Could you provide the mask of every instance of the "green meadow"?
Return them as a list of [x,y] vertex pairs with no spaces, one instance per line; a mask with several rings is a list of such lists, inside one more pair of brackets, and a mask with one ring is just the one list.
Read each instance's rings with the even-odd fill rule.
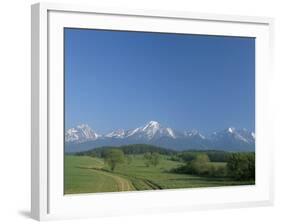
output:
[[[65,170],[64,181],[64,194],[70,194],[108,192],[151,190],[172,189],[186,188],[209,187],[229,186],[238,185],[250,185],[255,183],[254,180],[238,180],[227,175],[209,175],[205,172],[199,174],[192,173],[189,168],[187,160],[176,159],[180,157],[168,153],[164,154],[157,154],[157,163],[153,164],[148,164],[144,153],[132,154],[123,154],[124,158],[117,163],[113,171],[111,164],[105,157],[89,153],[80,154],[65,155],[65,162],[64,166]],[[204,169],[221,170],[226,170],[227,166],[227,162],[213,162],[208,160],[205,164]]]

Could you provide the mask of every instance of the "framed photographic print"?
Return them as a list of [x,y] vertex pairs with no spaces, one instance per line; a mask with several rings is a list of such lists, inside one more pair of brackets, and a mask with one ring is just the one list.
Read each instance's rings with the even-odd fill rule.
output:
[[89,7],[40,3],[32,6],[32,206],[32,217],[39,220],[65,218],[88,217],[212,208],[256,206],[272,204],[273,196],[272,183],[273,179],[272,158],[273,149],[271,132],[273,124],[271,113],[270,88],[273,75],[271,71],[272,28],[273,20],[269,18],[158,11],[97,9]]

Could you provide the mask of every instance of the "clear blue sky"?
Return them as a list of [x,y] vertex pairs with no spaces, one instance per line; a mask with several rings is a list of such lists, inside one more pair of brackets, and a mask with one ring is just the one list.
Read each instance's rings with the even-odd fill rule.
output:
[[81,123],[89,124],[97,133],[104,133],[119,128],[129,129],[137,127],[151,120],[156,120],[165,125],[179,130],[196,129],[206,133],[225,128],[230,126],[255,130],[255,38],[247,38],[154,33],[110,31],[77,29],[65,29],[65,117],[66,129]]

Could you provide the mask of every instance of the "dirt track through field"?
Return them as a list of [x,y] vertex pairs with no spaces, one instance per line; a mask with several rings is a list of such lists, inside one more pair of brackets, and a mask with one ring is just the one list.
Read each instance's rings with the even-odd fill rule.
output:
[[130,181],[126,179],[115,174],[100,170],[94,169],[92,171],[106,176],[113,179],[115,182],[117,186],[119,192],[120,191],[128,191],[135,190],[135,189]]

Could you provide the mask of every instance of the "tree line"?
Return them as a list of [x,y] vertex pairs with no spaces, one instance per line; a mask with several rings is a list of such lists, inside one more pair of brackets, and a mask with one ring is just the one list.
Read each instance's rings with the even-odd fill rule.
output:
[[177,151],[172,150],[156,146],[144,144],[134,144],[130,145],[126,145],[117,147],[107,146],[109,147],[101,147],[93,149],[86,151],[76,153],[76,155],[80,155],[83,156],[83,155],[99,157],[104,157],[105,153],[113,148],[121,150],[124,154],[128,155],[139,154],[151,153],[155,152],[164,155],[173,155],[177,154]]
[[179,167],[172,170],[172,172],[190,174],[203,176],[214,177],[227,177],[232,178],[235,180],[244,181],[248,181],[255,180],[255,152],[241,152],[239,153],[228,153],[223,162],[226,162],[226,166],[220,165],[215,163],[211,163],[211,161],[207,153],[196,153],[184,155],[183,160],[185,164]]

